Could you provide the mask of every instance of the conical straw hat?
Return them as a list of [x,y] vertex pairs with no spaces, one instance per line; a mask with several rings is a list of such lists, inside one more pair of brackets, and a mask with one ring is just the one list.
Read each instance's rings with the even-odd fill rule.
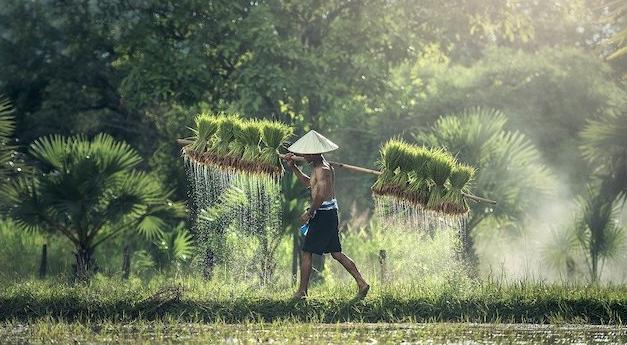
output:
[[310,131],[291,145],[288,149],[290,151],[297,154],[319,154],[329,152],[338,149],[338,145],[337,145],[331,141],[314,130],[310,130]]

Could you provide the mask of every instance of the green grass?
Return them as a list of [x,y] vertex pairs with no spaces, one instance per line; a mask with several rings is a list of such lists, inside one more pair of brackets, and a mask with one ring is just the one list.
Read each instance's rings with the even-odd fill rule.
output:
[[126,282],[99,276],[89,284],[72,286],[52,280],[5,283],[0,292],[0,321],[20,320],[31,321],[53,317],[73,321],[121,321],[174,319],[193,322],[224,322],[231,323],[253,321],[268,322],[286,320],[305,322],[422,322],[429,321],[499,323],[563,323],[622,324],[627,316],[627,286],[590,287],[535,283],[523,283],[511,284],[466,282],[458,284],[454,282],[374,286],[366,300],[358,301],[352,299],[354,286],[350,285],[331,288],[323,286],[311,287],[309,299],[302,301],[289,300],[293,288],[286,286],[257,287],[240,284],[232,286],[216,281],[206,282],[196,279],[167,279],[163,277],[146,282],[136,279]]

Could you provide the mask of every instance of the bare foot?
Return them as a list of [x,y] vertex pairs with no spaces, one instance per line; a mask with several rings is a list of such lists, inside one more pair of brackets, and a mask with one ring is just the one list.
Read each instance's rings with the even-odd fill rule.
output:
[[360,286],[356,297],[358,299],[364,299],[368,293],[370,286],[370,285],[364,282],[364,284]]
[[295,300],[302,300],[306,299],[307,295],[307,293],[305,292],[298,291],[293,295],[292,299]]

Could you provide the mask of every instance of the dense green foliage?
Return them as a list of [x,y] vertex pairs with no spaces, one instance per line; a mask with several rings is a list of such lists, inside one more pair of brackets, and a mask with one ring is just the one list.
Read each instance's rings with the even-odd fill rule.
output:
[[165,229],[167,220],[183,216],[183,206],[168,200],[169,195],[154,178],[147,174],[134,169],[142,159],[127,143],[115,141],[110,135],[97,135],[92,141],[80,136],[70,137],[52,136],[39,139],[31,145],[30,152],[40,165],[40,171],[34,178],[21,177],[12,182],[8,190],[11,206],[6,212],[25,230],[33,231],[40,230],[48,233],[61,235],[68,239],[75,247],[76,264],[75,271],[80,278],[93,271],[93,252],[98,246],[112,237],[131,231],[137,231],[149,238],[158,236]]
[[[495,207],[470,202],[470,231],[480,228],[497,236],[506,233],[532,236],[533,222],[543,222],[536,212],[564,201],[544,198],[557,187],[571,200],[591,186],[603,201],[597,210],[623,206],[627,177],[625,130],[626,101],[624,51],[625,11],[621,1],[504,1],[500,0],[400,1],[368,0],[287,1],[111,0],[31,1],[7,0],[0,10],[0,92],[11,101],[13,129],[6,119],[7,103],[0,104],[0,177],[34,190],[51,175],[25,175],[29,167],[41,174],[39,158],[28,156],[28,146],[51,135],[95,137],[100,132],[130,144],[142,160],[133,168],[155,180],[144,188],[172,191],[171,200],[187,199],[189,190],[177,140],[189,136],[188,127],[198,120],[194,150],[215,149],[256,169],[259,165],[278,167],[277,149],[284,138],[271,123],[283,122],[300,135],[310,129],[318,129],[341,147],[328,158],[367,167],[375,165],[381,145],[394,137],[431,146],[446,146],[457,160],[477,169],[474,179],[467,180],[469,170],[447,168],[447,164],[417,166],[412,174],[398,174],[396,184],[407,178],[409,191],[435,205],[440,198],[463,204],[460,194],[468,187],[473,193],[499,201]],[[162,258],[186,257],[176,244],[186,248],[194,219],[174,230],[149,239],[129,233],[101,243],[102,261],[118,259],[123,246],[137,251],[138,266],[160,269],[179,265]],[[343,228],[366,217],[372,209],[371,179],[338,171],[337,186]],[[294,184],[283,200],[284,222],[292,229],[307,195]],[[241,121],[254,126],[213,126],[201,114],[242,113]],[[425,181],[417,171],[448,175],[448,182]],[[3,249],[9,254],[28,242],[27,235],[11,235],[16,247]],[[217,146],[209,137],[229,134],[229,145]],[[71,171],[70,185],[91,173]],[[119,263],[100,263],[113,276]],[[468,112],[489,112],[498,116],[467,117]],[[57,236],[50,236],[50,248],[62,248]],[[23,202],[3,197],[0,204]],[[66,251],[54,250],[52,255],[67,255]],[[32,245],[44,244],[39,236]]]

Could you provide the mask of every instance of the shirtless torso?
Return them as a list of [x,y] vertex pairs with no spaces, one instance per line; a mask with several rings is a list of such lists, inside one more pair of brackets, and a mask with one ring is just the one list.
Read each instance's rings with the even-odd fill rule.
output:
[[316,202],[318,199],[321,202],[328,201],[335,198],[334,171],[333,167],[324,159],[317,164],[314,163],[311,174],[310,183],[312,206],[318,206]]

